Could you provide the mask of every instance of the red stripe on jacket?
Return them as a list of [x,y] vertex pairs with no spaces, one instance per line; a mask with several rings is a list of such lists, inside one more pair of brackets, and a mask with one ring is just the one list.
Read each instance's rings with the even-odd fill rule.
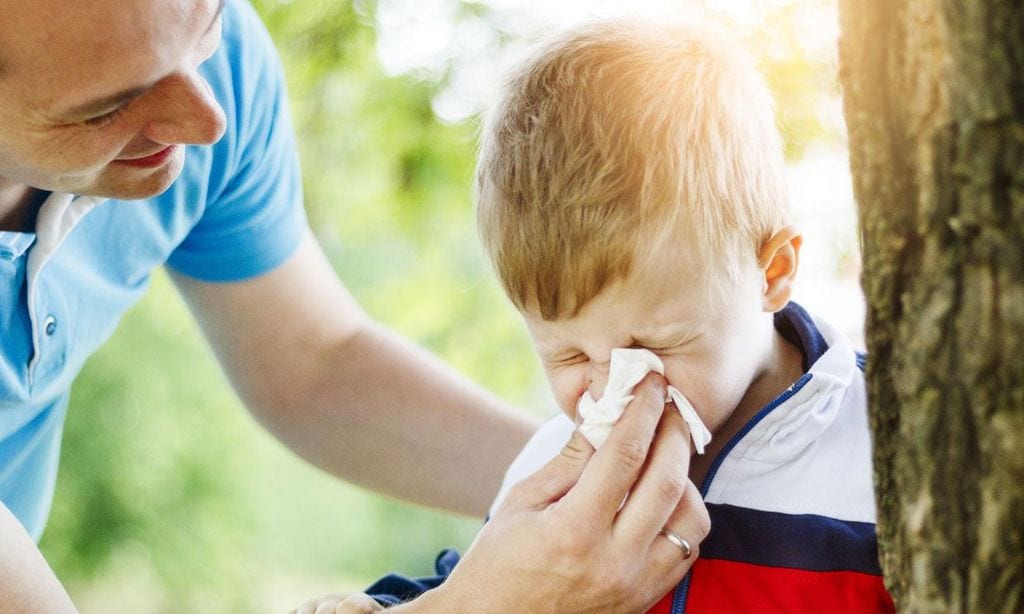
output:
[[[769,567],[717,559],[699,559],[693,567],[685,611],[691,614],[808,613],[828,612],[834,614],[894,613],[895,608],[880,576],[850,571],[814,571]],[[675,591],[671,591],[648,614],[670,614]]]

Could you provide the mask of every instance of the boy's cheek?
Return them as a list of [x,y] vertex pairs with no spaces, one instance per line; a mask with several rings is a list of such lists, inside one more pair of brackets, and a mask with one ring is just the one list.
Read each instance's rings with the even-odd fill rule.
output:
[[566,394],[559,397],[557,401],[562,412],[571,420],[578,423],[577,418],[577,407],[579,399],[582,393],[578,395],[572,394]]
[[561,411],[571,420],[576,421],[576,409],[579,401],[586,389],[585,385],[576,378],[569,380],[569,377],[564,380],[558,381],[551,379],[551,387],[557,403]]
[[577,422],[577,406],[580,402],[580,397],[583,396],[583,389],[578,392],[572,391],[561,394],[555,399],[558,403],[558,407],[573,423]]

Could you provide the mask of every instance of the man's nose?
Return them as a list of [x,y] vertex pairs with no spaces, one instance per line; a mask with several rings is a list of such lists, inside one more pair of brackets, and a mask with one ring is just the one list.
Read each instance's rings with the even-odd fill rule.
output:
[[167,76],[161,84],[163,91],[158,102],[163,104],[156,112],[154,120],[149,123],[145,130],[146,137],[155,142],[167,144],[184,144],[207,145],[217,142],[224,133],[226,125],[225,114],[205,79],[195,70],[186,72],[180,72]]

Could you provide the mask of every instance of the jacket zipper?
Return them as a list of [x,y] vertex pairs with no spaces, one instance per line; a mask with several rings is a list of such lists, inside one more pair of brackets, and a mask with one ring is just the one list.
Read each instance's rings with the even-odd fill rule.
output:
[[[763,419],[771,412],[798,392],[812,379],[812,373],[806,373],[788,389],[757,413],[723,448],[715,458],[700,487],[700,493],[702,498],[706,497],[712,482],[719,468],[733,448]],[[670,614],[684,614],[687,602],[692,573],[692,568],[675,590]]]

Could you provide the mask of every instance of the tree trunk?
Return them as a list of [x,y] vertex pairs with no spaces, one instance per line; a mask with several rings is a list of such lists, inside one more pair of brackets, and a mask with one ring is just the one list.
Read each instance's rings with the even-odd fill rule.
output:
[[867,326],[869,401],[873,434],[880,551],[887,584],[901,612],[1024,612],[1024,227],[1024,2],[1020,0],[841,0],[840,70],[864,257],[863,284],[868,304]]

